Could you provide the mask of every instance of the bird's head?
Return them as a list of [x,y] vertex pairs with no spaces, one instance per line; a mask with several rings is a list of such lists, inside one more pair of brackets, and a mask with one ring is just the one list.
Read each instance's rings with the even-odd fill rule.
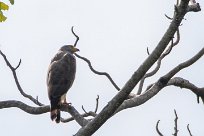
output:
[[60,50],[63,51],[67,51],[73,54],[74,53],[80,50],[72,45],[65,45],[61,47]]

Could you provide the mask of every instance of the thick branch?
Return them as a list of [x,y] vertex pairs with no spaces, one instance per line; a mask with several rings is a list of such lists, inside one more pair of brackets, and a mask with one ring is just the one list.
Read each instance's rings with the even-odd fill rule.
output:
[[[180,24],[186,13],[187,5],[188,7],[189,0],[182,0],[181,3],[178,8],[178,11],[168,29],[157,46],[154,50],[132,76],[127,82],[118,94],[112,99],[96,117],[84,127],[79,130],[76,135],[77,136],[89,136],[91,135],[103,125],[114,113],[127,97],[131,92],[144,75],[158,59],[169,43]],[[163,84],[163,80],[160,79],[157,88],[162,88],[164,87],[160,85],[161,81]]]
[[[196,86],[192,83],[187,80],[180,77],[175,77],[170,80],[169,81],[167,85],[173,85],[181,88],[185,88],[191,90],[194,94],[195,92],[196,96],[201,97],[201,98],[204,104],[204,87],[202,88],[200,88]],[[198,102],[199,104],[199,101]]]
[[20,109],[30,114],[32,114],[36,115],[45,113],[50,112],[50,107],[48,104],[47,106],[35,107],[30,106],[20,101],[13,100],[10,100],[6,101],[0,101],[0,109],[9,108],[15,107]]
[[[168,73],[162,77],[153,85],[149,88],[149,90],[140,95],[125,101],[123,103],[117,110],[115,113],[116,113],[122,110],[129,108],[138,106],[144,103],[150,99],[158,93],[163,87],[167,86],[170,79],[177,73],[184,68],[185,68],[191,65],[197,61],[200,58],[204,55],[204,48],[202,48],[197,54],[190,59],[180,64],[173,69]],[[200,98],[203,98],[204,94],[203,90],[200,90],[195,93],[198,93],[199,91],[199,96],[203,96]],[[187,85],[187,87],[191,88],[192,86]],[[195,89],[193,88],[192,88],[193,90]],[[174,83],[176,84],[175,81]]]
[[[20,109],[30,114],[36,115],[43,114],[49,112],[50,112],[50,106],[48,105],[37,107],[33,107],[26,104],[20,101],[13,100],[10,100],[6,101],[0,101],[0,109],[9,108],[15,107]],[[78,112],[73,106],[63,105],[61,108],[62,111],[65,111],[71,114],[74,120],[75,119],[78,123],[78,124],[82,126],[82,127],[84,126],[89,122],[85,119],[84,118],[82,114],[81,116]],[[90,113],[91,116],[92,114],[92,116],[95,114]]]
[[68,112],[69,112],[79,125],[83,127],[84,126],[89,122],[72,106],[68,105],[62,105],[61,108],[61,110]]

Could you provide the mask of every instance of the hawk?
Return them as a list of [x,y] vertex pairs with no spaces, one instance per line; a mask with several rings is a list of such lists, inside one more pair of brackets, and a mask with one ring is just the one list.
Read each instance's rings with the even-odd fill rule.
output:
[[51,62],[48,69],[47,78],[47,83],[48,95],[50,102],[51,107],[50,114],[51,119],[56,121],[56,123],[59,123],[60,121],[60,107],[63,103],[67,104],[66,99],[66,94],[71,87],[73,83],[75,78],[76,68],[76,60],[73,54],[80,50],[71,45],[66,45],[62,47],[61,47],[58,52],[51,61]]

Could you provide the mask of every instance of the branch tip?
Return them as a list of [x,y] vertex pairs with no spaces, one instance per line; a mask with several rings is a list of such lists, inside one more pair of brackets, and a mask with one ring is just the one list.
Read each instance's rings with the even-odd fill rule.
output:
[[76,40],[74,44],[74,46],[75,48],[78,42],[79,38],[79,37],[74,31],[74,26],[72,26],[71,30],[73,35],[76,37]]

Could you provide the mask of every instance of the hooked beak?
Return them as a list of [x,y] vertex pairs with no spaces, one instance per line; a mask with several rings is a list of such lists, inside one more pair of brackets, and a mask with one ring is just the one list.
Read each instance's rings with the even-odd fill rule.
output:
[[73,52],[76,52],[81,51],[79,49],[74,47],[73,50]]

